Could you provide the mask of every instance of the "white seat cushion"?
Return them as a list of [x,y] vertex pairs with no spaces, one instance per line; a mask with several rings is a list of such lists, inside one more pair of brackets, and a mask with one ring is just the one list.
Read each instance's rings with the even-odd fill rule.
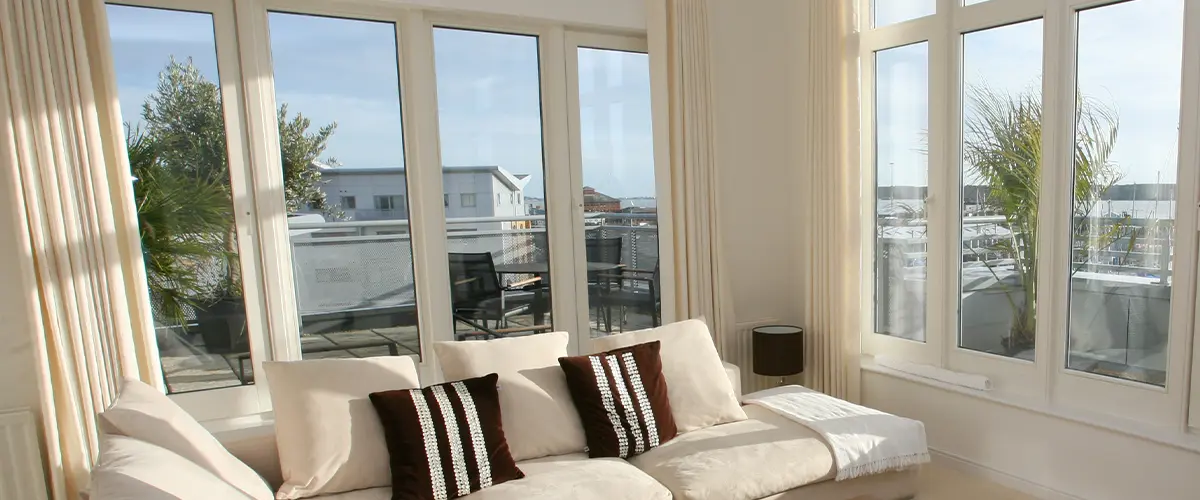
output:
[[269,486],[256,472],[229,453],[221,443],[190,415],[158,390],[137,380],[126,379],[120,394],[111,407],[100,415],[101,426],[107,434],[130,437],[165,449],[205,469],[255,500],[269,500],[275,497]]
[[673,492],[675,500],[746,500],[757,499],[832,478],[835,472],[832,452],[819,435],[805,427],[757,406],[746,406],[745,410],[750,419],[711,427],[681,435],[661,446],[631,459],[631,463],[663,484]]
[[[671,500],[671,493],[663,486],[625,461],[610,458],[590,459],[584,454],[572,454],[563,456],[547,457],[517,463],[518,467],[527,474],[524,479],[511,481],[485,489],[461,498],[467,500]],[[322,497],[321,500],[391,500],[391,488],[378,488]]]
[[558,363],[558,358],[567,356],[568,334],[564,331],[543,334],[483,341],[439,342],[433,346],[445,380],[459,380],[484,376],[494,372],[498,374],[503,429],[513,458],[518,461],[581,452],[585,449],[586,440],[581,420],[574,406],[564,373]]
[[218,477],[208,470],[169,450],[134,438],[116,435],[109,435],[102,438],[99,461],[92,470],[89,497],[95,500],[206,500],[217,499],[244,500],[252,498]]
[[263,365],[271,390],[280,462],[284,483],[278,492],[278,499],[293,499],[391,485],[389,456],[382,425],[368,397],[370,393],[420,387],[416,367],[411,358],[390,356],[359,359],[331,359],[285,362],[267,362]]
[[688,320],[650,329],[593,339],[593,348],[597,353],[654,341],[661,341],[662,345],[660,353],[663,375],[667,382],[669,398],[678,431],[684,433],[714,425],[742,420],[746,417],[725,367],[720,359],[706,324],[700,320]]

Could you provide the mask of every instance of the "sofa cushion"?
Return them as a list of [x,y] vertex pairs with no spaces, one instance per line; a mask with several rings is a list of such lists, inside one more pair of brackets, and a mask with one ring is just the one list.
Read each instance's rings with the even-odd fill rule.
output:
[[670,440],[677,434],[659,356],[660,342],[656,341],[592,355],[559,358],[560,363],[585,430],[589,456],[593,458],[606,457],[627,458],[644,452]]
[[660,354],[673,414],[679,432],[684,433],[723,423],[743,420],[747,417],[740,405],[732,384],[724,366],[720,359],[706,324],[700,320],[688,320],[651,329],[593,339],[593,348],[598,351],[605,351],[653,341],[662,341],[662,346]]
[[99,462],[92,468],[89,497],[98,500],[209,500],[214,499],[245,500],[251,498],[237,488],[223,480],[205,468],[165,448],[129,437],[109,434],[101,439]]
[[719,425],[681,435],[674,440],[644,454],[630,459],[631,463],[673,491],[675,500],[743,500],[758,499],[799,487],[833,478],[835,472],[832,452],[819,435],[807,428],[761,407],[748,406],[744,408],[750,419]]
[[105,432],[112,435],[130,437],[166,449],[205,469],[255,500],[269,500],[275,496],[266,483],[256,472],[229,453],[221,443],[190,415],[160,391],[138,380],[126,379],[118,397],[111,407],[100,415],[100,425]]
[[[547,457],[521,462],[517,464],[526,475],[523,479],[511,481],[465,496],[461,500],[672,500],[671,493],[663,486],[625,461],[613,458],[589,459],[584,453]],[[392,488],[377,488],[321,497],[321,500],[392,500]]]
[[519,460],[581,452],[585,449],[586,441],[579,415],[573,405],[564,374],[558,364],[558,358],[567,356],[568,334],[563,331],[543,334],[483,341],[439,342],[433,345],[445,380],[458,380],[483,376],[493,372],[499,374],[499,389],[503,426],[513,459]]
[[285,362],[264,362],[264,368],[273,403],[280,463],[284,482],[278,493],[278,499],[296,499],[331,493],[391,485],[389,458],[383,427],[368,397],[369,393],[420,387],[416,367],[411,358],[393,356],[358,359],[331,359]]
[[387,391],[369,395],[383,425],[391,463],[393,495],[401,498],[456,498],[512,480],[524,477],[511,457],[502,427],[496,373],[486,376],[430,386],[422,389]]

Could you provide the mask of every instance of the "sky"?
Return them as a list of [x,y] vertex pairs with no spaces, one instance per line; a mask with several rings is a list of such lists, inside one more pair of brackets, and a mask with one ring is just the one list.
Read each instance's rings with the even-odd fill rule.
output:
[[[1082,94],[1110,105],[1119,115],[1119,133],[1111,159],[1123,175],[1120,184],[1174,182],[1176,178],[1182,38],[1183,0],[1138,0],[1082,11],[1079,16],[1078,84]],[[923,152],[928,125],[928,44],[918,44],[879,52],[876,56],[877,100],[877,150],[879,185],[928,185],[927,158]],[[1037,20],[967,34],[964,38],[963,82],[966,86],[986,84],[993,89],[1013,93],[1040,88],[1042,68],[1042,22]],[[875,23],[881,25],[932,13],[934,0],[878,0]]]
[[[397,69],[396,29],[393,24],[272,12],[268,18],[276,101],[313,120],[313,128],[334,122],[338,126],[323,157],[336,159],[339,166],[361,168],[404,166],[401,108],[403,104]],[[498,165],[515,174],[532,174],[525,196],[544,197],[544,171],[537,37],[436,28],[434,38],[442,164],[449,166]],[[654,196],[654,186],[648,60],[644,54],[588,49],[578,50],[584,183],[616,197]],[[123,118],[136,125],[140,121],[142,102],[154,91],[159,73],[173,55],[178,60],[190,59],[208,79],[218,80],[212,16],[206,14],[109,5],[108,12]]]

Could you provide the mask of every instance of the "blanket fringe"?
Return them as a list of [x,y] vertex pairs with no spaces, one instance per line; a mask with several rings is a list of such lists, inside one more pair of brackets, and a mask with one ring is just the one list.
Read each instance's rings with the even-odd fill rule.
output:
[[917,466],[932,461],[929,452],[891,457],[881,460],[876,460],[862,464],[844,468],[839,470],[835,480],[840,481],[896,470]]

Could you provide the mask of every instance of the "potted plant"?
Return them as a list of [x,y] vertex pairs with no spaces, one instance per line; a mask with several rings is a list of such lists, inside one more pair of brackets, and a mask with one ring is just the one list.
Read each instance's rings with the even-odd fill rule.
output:
[[[981,183],[982,203],[988,210],[1003,216],[1002,227],[1008,230],[1008,236],[997,240],[985,252],[1009,256],[1002,263],[981,259],[1004,294],[1013,315],[1008,334],[1000,341],[1006,355],[1013,356],[1034,347],[1037,298],[1039,196],[1042,165],[1042,106],[1038,92],[1026,91],[1014,96],[1006,95],[985,87],[976,87],[969,90],[970,105],[965,125],[963,154],[968,180]],[[1087,262],[1091,253],[1108,248],[1117,241],[1128,239],[1131,250],[1133,244],[1128,215],[1111,221],[1103,228],[1090,227],[1095,205],[1122,177],[1110,158],[1119,131],[1116,112],[1103,103],[1080,96],[1076,105],[1074,153],[1073,241],[1088,241],[1087,245],[1075,246],[1072,252],[1072,263]],[[1005,268],[1003,277],[998,268]],[[1073,266],[1072,275],[1079,269]]]

